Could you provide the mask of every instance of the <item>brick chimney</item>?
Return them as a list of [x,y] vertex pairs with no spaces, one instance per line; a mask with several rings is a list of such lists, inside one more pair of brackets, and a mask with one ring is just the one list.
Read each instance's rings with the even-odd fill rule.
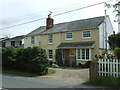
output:
[[51,14],[49,14],[47,19],[46,20],[46,30],[52,28],[53,26],[53,22],[55,21],[51,18]]

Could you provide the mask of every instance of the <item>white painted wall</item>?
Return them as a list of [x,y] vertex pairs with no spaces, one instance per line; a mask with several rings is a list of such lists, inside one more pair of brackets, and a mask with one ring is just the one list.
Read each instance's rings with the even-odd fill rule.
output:
[[[106,47],[106,42],[105,39],[106,41],[105,37],[106,33],[105,35],[105,20],[99,27],[99,39],[100,47],[101,49],[105,49]],[[110,20],[108,16],[106,18],[106,25],[107,37],[109,37],[112,33],[113,35],[113,30],[114,32],[113,27]],[[109,50],[109,44],[107,42],[107,47]]]
[[103,49],[105,48],[105,35],[104,31],[105,33],[104,28],[104,23],[102,23],[99,27],[99,40],[100,48]]

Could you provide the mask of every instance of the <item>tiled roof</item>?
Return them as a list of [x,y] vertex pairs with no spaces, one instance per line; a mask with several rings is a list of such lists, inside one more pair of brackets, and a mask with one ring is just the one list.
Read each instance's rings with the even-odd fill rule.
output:
[[87,47],[92,48],[93,48],[93,45],[95,41],[86,41],[82,42],[72,42],[66,43],[62,43],[59,45],[58,46],[59,50],[61,47],[61,49],[68,48],[86,48],[84,47],[89,48]]
[[20,40],[24,38],[23,34],[22,36],[18,36],[11,38],[4,40],[2,41],[15,41]]
[[96,17],[87,19],[79,20],[68,22],[56,24],[55,23],[54,28],[53,26],[50,30],[49,28],[47,31],[45,26],[40,27],[37,29],[33,31],[26,35],[44,34],[53,33],[60,32],[73,31],[87,29],[93,29],[98,28],[98,27],[104,20],[104,16],[99,16],[101,17]]

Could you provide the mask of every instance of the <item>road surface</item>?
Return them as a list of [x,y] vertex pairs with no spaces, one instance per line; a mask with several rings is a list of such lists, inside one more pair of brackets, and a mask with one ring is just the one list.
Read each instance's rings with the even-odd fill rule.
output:
[[4,74],[2,76],[2,87],[5,88],[57,88],[64,87],[68,87],[70,86],[66,83],[60,83],[60,82],[55,80],[51,80],[40,78],[26,77],[17,76]]
[[[88,71],[87,69],[86,71],[84,70],[85,71],[81,70],[82,71],[73,70],[67,69],[69,70],[65,69],[64,70],[62,69],[56,69],[57,71],[58,72],[52,75],[49,75],[37,77],[25,77],[19,76],[8,74],[3,74],[2,77],[2,87],[5,88],[89,88],[93,89],[91,88],[96,88],[95,86],[87,86],[82,84],[84,80],[85,81],[89,78],[87,77],[89,76],[85,75]],[[97,87],[97,88],[101,88],[102,87]],[[81,75],[80,73],[81,72]]]

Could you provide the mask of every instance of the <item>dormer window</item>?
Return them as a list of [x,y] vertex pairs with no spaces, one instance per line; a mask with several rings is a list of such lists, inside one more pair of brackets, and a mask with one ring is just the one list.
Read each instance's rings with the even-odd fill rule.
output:
[[73,38],[73,32],[67,32],[66,35],[66,40],[72,40]]

